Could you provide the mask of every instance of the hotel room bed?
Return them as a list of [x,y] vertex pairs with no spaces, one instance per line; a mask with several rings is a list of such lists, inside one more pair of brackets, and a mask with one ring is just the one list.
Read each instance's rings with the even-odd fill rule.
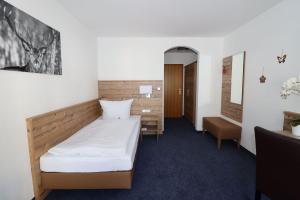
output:
[[[33,117],[27,119],[27,126],[29,150],[33,183],[34,192],[36,200],[41,200],[45,198],[51,189],[129,189],[131,188],[138,143],[140,127],[140,116],[132,116],[126,120],[131,120],[131,125],[126,128],[115,125],[111,126],[113,122],[108,126],[102,123],[106,120],[101,120],[101,109],[98,99],[78,104]],[[101,134],[89,140],[82,137],[97,132],[94,126],[100,123],[105,126],[104,130],[110,130],[109,132]],[[90,141],[93,147],[85,149],[84,144],[88,144]],[[109,137],[115,134],[122,140],[115,141],[116,137]],[[71,154],[63,151],[69,148]],[[80,148],[74,148],[79,143]],[[94,142],[100,139],[100,143]],[[122,124],[121,120],[117,122]],[[126,138],[123,133],[127,134]],[[127,129],[131,126],[131,130]]]
[[[49,151],[40,158],[40,167],[43,172],[100,172],[123,171],[127,171],[132,169],[137,148],[140,128],[140,116],[131,116],[129,120],[103,120],[101,117],[97,119],[90,124],[79,131],[62,143],[70,142],[67,147],[63,143],[61,148],[63,151],[56,154],[51,153],[51,148]],[[88,151],[85,155],[80,155],[80,153],[74,153],[70,155],[70,149],[73,147],[77,148],[78,145],[87,146],[94,146],[94,148],[86,150],[86,149],[78,147],[79,152]],[[127,134],[123,139],[116,144],[116,141],[120,138],[120,134]],[[99,134],[97,137],[90,136]],[[90,150],[92,155],[88,155]],[[125,130],[123,125],[127,126]],[[98,149],[99,153],[95,153]],[[81,139],[81,142],[76,141]],[[126,145],[122,145],[123,142]],[[80,137],[75,138],[76,136]]]

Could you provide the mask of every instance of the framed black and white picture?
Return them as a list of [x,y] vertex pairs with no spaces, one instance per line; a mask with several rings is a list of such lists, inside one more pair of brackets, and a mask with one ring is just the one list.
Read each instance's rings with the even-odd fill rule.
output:
[[0,0],[0,70],[6,70],[26,72],[47,74],[62,75],[61,46],[60,33],[56,30],[43,23],[8,3],[6,1]]

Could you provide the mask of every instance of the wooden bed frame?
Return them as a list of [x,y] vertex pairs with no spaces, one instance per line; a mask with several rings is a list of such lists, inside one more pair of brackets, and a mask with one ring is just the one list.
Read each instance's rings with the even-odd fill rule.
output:
[[85,126],[93,121],[101,115],[101,110],[98,99],[89,101],[40,115],[26,119],[27,123],[28,140],[33,184],[35,199],[40,200],[44,199],[48,194],[51,189],[130,189],[132,184],[132,179],[134,171],[134,167],[131,171],[106,172],[88,173],[56,173],[42,172],[40,169],[40,157],[52,147],[63,141]]

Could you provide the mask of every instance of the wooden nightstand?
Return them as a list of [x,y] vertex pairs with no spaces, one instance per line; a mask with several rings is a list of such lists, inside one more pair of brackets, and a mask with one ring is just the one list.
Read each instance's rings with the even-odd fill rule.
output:
[[157,139],[157,143],[158,142],[160,131],[158,126],[159,122],[159,117],[155,115],[143,115],[141,119],[141,141],[144,134],[145,135],[156,135]]

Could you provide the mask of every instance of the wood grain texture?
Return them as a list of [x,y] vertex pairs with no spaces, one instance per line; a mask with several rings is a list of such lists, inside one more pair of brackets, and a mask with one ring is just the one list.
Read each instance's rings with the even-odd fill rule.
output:
[[242,122],[243,109],[243,105],[231,103],[230,101],[231,95],[231,86],[232,66],[232,56],[231,56],[223,59],[223,69],[222,88],[222,93],[221,110],[221,114],[234,120],[240,122]]
[[76,173],[58,173],[50,172],[52,173],[43,172],[42,175],[43,187],[51,189],[130,189],[132,185],[132,181],[134,170],[128,171],[118,171],[110,172]]
[[78,104],[47,113],[26,119],[27,125],[28,138],[30,155],[31,169],[32,174],[33,184],[35,199],[38,200],[45,198],[49,190],[44,189],[42,183],[41,178],[40,161],[40,157],[45,153],[52,147],[63,141],[88,124],[93,121],[101,115],[101,111],[98,99]]
[[181,64],[165,64],[164,69],[164,92],[165,90],[164,97],[164,117],[175,118],[183,117],[182,116],[182,104],[183,98],[182,94],[183,84],[183,65]]
[[284,118],[283,129],[284,131],[288,131],[290,132],[292,131],[292,127],[290,123],[292,119],[293,120],[296,119],[300,119],[300,113],[298,113],[292,112],[286,111],[284,113]]
[[[162,97],[163,91],[163,80],[142,80],[138,81],[126,80],[121,81],[115,80],[117,81],[98,81],[99,97],[100,98],[114,100],[121,100],[133,98],[134,99],[131,110],[131,115],[157,115],[159,118],[159,129],[162,130],[163,128],[163,95]],[[153,90],[151,96],[151,98],[147,98],[143,95],[139,94],[139,85],[152,85]],[[142,113],[142,109],[149,109],[152,111],[149,113]],[[160,89],[160,91],[157,90],[158,86]]]
[[185,81],[184,88],[184,115],[188,120],[194,124],[195,124],[195,120],[196,100],[196,93],[197,73],[197,61],[186,66],[185,67],[185,74],[184,83]]

